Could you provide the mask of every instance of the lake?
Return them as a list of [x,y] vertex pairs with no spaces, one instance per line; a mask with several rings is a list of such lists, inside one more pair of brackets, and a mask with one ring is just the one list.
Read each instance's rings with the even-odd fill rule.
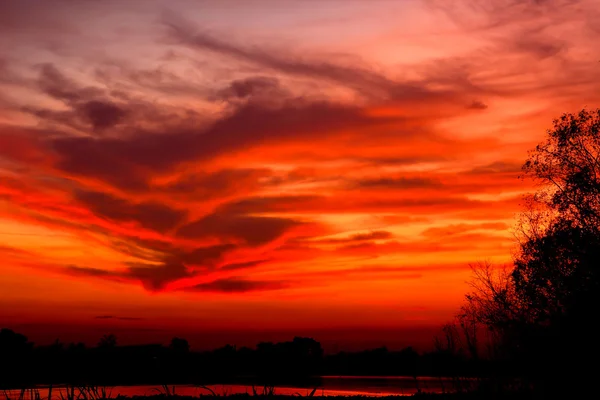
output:
[[[314,395],[333,396],[339,396],[360,395],[373,397],[395,395],[412,395],[419,389],[425,392],[438,393],[454,391],[453,382],[450,378],[428,377],[420,377],[416,379],[412,377],[368,377],[346,376],[325,376],[321,378],[322,382]],[[128,396],[157,394],[164,392],[160,385],[139,385],[135,386],[117,386],[107,389],[111,394],[111,398],[120,395]],[[252,394],[253,390],[251,385],[231,384],[206,385],[217,395],[227,395],[245,393]],[[201,394],[211,394],[209,390],[191,385],[174,385],[175,394],[185,396],[197,396]],[[275,389],[275,394],[284,395],[301,395],[306,397],[314,388],[278,386]],[[64,393],[64,388],[54,387],[52,394],[52,400],[61,400],[60,392]],[[16,390],[6,391],[11,399],[18,399],[20,391]],[[48,398],[48,388],[38,388],[42,399]],[[262,393],[262,387],[254,387],[258,393]],[[28,393],[23,400],[30,400]]]

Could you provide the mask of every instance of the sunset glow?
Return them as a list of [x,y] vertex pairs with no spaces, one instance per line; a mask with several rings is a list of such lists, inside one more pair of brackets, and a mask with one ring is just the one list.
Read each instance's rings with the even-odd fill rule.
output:
[[452,317],[465,296],[472,262],[487,260],[500,264],[511,262],[515,217],[533,183],[519,178],[524,160],[559,114],[597,105],[600,98],[599,8],[596,0],[492,1],[399,0],[395,1],[222,1],[5,1],[0,6],[0,322],[43,340],[95,340],[110,331],[128,342],[160,342],[181,334],[197,347],[287,338],[297,332],[346,346],[385,342],[428,346],[432,337],[425,335]]

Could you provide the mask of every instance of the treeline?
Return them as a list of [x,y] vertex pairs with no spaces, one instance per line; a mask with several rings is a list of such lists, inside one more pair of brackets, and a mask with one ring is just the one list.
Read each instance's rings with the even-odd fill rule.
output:
[[415,376],[472,376],[490,368],[485,361],[475,361],[461,354],[454,354],[442,349],[426,353],[418,353],[410,347],[400,351],[389,351],[385,348],[381,348],[359,352],[342,352],[335,354],[325,355],[319,342],[309,338],[296,337],[292,341],[277,343],[259,343],[255,348],[227,346],[210,351],[193,351],[185,339],[175,338],[166,346],[158,344],[126,346],[119,346],[115,336],[109,335],[102,338],[96,347],[87,347],[81,343],[64,344],[59,342],[49,345],[37,346],[27,340],[25,336],[4,328],[0,332],[0,386],[18,388],[39,384],[83,384],[106,385],[145,384],[185,384],[243,383],[265,385],[290,384],[311,387],[320,386],[319,375],[368,375],[377,376],[392,375]]

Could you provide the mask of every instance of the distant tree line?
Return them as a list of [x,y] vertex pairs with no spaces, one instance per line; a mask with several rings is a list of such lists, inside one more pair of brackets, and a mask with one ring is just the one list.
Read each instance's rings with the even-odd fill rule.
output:
[[255,348],[226,346],[210,351],[193,351],[185,339],[173,338],[168,346],[157,344],[120,346],[115,335],[105,335],[94,348],[78,343],[65,344],[58,341],[50,345],[36,346],[23,335],[4,328],[0,332],[0,387],[20,388],[38,384],[114,385],[137,384],[184,384],[244,383],[262,385],[276,385],[291,384],[300,386],[315,387],[320,384],[319,375],[372,375],[435,376],[474,375],[483,368],[488,368],[483,360],[475,363],[465,357],[442,350],[425,353],[419,353],[410,347],[400,351],[390,351],[385,348],[325,355],[319,342],[309,338],[297,337],[290,341],[278,343],[264,342],[258,344]]

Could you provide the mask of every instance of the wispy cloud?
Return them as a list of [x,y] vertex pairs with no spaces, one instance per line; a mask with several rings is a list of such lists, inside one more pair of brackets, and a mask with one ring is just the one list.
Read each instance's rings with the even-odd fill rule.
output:
[[232,277],[215,280],[210,282],[202,283],[184,289],[188,291],[234,293],[240,293],[256,291],[263,291],[283,289],[288,286],[288,283],[279,281],[265,281],[249,280],[237,277]]

